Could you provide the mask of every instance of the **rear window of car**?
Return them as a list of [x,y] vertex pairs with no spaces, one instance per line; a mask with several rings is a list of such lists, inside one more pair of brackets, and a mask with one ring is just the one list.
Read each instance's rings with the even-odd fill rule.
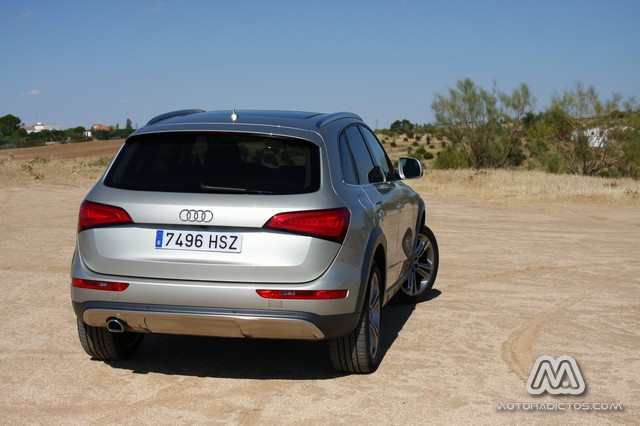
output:
[[164,133],[135,136],[128,140],[116,158],[105,179],[105,184],[111,187],[130,190],[175,192],[208,193],[295,194],[314,192],[318,190],[320,182],[319,147],[308,141],[257,135],[208,133]]

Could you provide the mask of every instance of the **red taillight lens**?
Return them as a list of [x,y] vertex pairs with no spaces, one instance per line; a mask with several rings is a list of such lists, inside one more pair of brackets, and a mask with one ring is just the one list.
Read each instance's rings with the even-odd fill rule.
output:
[[78,232],[91,228],[111,225],[131,223],[133,222],[128,213],[123,208],[93,202],[85,200],[80,207],[78,222]]
[[91,289],[96,290],[115,291],[119,292],[127,289],[129,285],[128,283],[116,282],[101,281],[82,279],[72,277],[71,280],[72,286],[80,288]]
[[261,297],[271,299],[292,299],[315,300],[338,299],[347,298],[348,290],[343,290],[266,290],[255,290]]
[[264,226],[268,228],[277,229],[330,240],[335,242],[342,243],[346,235],[348,229],[350,218],[350,211],[346,208],[339,208],[337,209],[319,210],[281,213],[272,217]]

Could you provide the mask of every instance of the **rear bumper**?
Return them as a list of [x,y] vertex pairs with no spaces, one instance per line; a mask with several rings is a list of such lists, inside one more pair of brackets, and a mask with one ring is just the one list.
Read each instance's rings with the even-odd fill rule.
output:
[[126,330],[136,332],[243,338],[262,338],[316,340],[328,339],[346,335],[356,328],[359,317],[358,313],[323,316],[305,312],[210,308],[113,302],[72,302],[76,316],[86,324],[97,327],[106,327],[108,318],[117,318],[125,324]]

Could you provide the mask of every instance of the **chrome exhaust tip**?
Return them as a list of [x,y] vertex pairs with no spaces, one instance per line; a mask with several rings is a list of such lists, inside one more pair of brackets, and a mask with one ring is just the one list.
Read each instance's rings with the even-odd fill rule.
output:
[[107,330],[113,333],[124,333],[125,329],[125,325],[120,319],[116,318],[111,318],[107,319]]

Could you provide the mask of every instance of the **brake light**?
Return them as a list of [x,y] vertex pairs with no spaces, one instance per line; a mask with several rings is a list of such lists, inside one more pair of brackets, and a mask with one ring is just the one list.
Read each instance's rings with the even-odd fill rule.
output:
[[127,212],[123,208],[93,202],[85,200],[80,207],[77,230],[80,232],[90,228],[115,225],[121,224],[132,223],[133,221]]
[[347,298],[348,290],[343,290],[270,290],[255,290],[261,297],[269,299],[287,299],[310,300],[317,300],[338,299]]
[[325,239],[336,242],[342,243],[346,235],[348,229],[350,218],[350,211],[346,208],[337,208],[337,209],[291,212],[277,214],[267,221],[264,226],[268,228],[277,229]]
[[91,289],[96,290],[115,291],[119,292],[127,289],[129,285],[128,283],[118,282],[99,281],[93,280],[81,279],[73,277],[71,279],[72,286],[80,288]]

